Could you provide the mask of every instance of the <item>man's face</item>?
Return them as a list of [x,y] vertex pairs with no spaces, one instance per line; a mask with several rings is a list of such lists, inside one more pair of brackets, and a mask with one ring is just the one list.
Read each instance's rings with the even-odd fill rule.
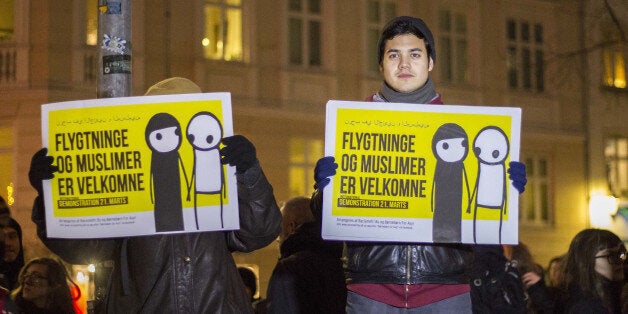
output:
[[384,79],[389,86],[398,92],[405,93],[413,92],[423,86],[427,81],[429,74],[433,67],[433,62],[428,53],[424,40],[412,34],[402,34],[388,40],[385,45],[383,58],[380,67],[380,71],[384,74]]
[[3,258],[5,262],[13,262],[17,257],[20,251],[20,247],[19,236],[17,232],[14,228],[6,227],[2,230],[4,235],[5,249],[4,256]]

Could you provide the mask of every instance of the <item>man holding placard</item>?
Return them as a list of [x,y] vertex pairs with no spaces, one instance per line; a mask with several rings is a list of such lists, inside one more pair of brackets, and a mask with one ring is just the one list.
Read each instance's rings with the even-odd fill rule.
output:
[[[472,308],[470,295],[469,274],[473,259],[473,246],[457,243],[427,243],[346,242],[346,271],[348,288],[347,313],[393,313],[400,309],[404,314],[407,308],[417,312],[471,313]],[[379,92],[369,98],[368,101],[419,104],[442,104],[441,97],[435,90],[429,74],[436,62],[436,53],[433,35],[425,23],[417,18],[402,16],[394,19],[385,26],[378,43],[378,55],[380,70],[384,78]],[[330,181],[329,177],[335,174],[338,166],[332,156],[321,158],[317,164],[315,171],[316,188],[322,190]],[[522,192],[525,184],[525,169],[522,163],[511,162],[509,172],[517,191]]]
[[[130,237],[86,239],[66,239],[48,238],[44,210],[42,180],[52,179],[58,168],[52,165],[53,157],[46,155],[46,149],[40,150],[32,159],[29,179],[39,194],[35,201],[32,218],[38,228],[38,235],[47,247],[66,261],[75,264],[98,264],[103,266],[96,271],[96,313],[252,313],[249,299],[242,287],[242,282],[231,254],[234,251],[249,252],[266,246],[278,236],[280,229],[281,215],[275,200],[272,187],[262,171],[253,144],[242,135],[221,138],[220,163],[234,166],[238,192],[239,230],[226,230],[206,232],[146,235]],[[200,88],[189,80],[182,78],[171,78],[156,84],[148,90],[147,95],[201,94]],[[171,130],[179,137],[183,136],[181,128]],[[176,197],[182,197],[178,188]],[[178,211],[182,210],[179,200]],[[175,171],[177,166],[175,157]]]

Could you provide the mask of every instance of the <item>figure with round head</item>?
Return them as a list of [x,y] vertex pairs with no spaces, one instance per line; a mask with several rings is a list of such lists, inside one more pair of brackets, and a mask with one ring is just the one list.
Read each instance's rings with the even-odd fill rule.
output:
[[499,240],[501,244],[501,230],[503,218],[506,207],[506,169],[505,162],[509,154],[509,141],[504,131],[496,126],[487,126],[478,133],[474,140],[473,147],[473,151],[479,163],[476,184],[474,188],[475,203],[474,218],[474,242],[477,242],[477,220],[476,222],[478,208],[496,209],[500,211],[499,230],[498,228]]
[[155,227],[157,232],[174,231],[179,231],[184,230],[181,193],[179,164],[183,170],[184,175],[187,183],[187,177],[178,150],[181,144],[181,128],[179,123],[175,117],[167,113],[156,113],[149,121],[146,128],[145,135],[147,144],[152,151],[149,187],[150,185],[151,200],[154,204]]
[[219,151],[219,146],[223,133],[222,126],[216,116],[209,112],[197,112],[191,119],[188,124],[186,133],[188,141],[192,146],[194,150],[194,161],[193,170],[188,187],[188,198],[193,187],[194,194],[194,206],[196,226],[199,230],[199,224],[197,208],[197,194],[218,194],[220,198],[220,224],[223,228],[222,205],[222,193],[225,185],[223,168]]
[[432,196],[431,207],[433,214],[433,228],[432,233],[434,242],[461,242],[461,225],[463,208],[469,208],[469,204],[463,204],[463,188],[466,187],[467,201],[469,197],[469,187],[464,161],[468,153],[468,137],[465,131],[458,124],[448,123],[439,127],[433,136],[432,145],[432,151],[437,160],[432,188]]

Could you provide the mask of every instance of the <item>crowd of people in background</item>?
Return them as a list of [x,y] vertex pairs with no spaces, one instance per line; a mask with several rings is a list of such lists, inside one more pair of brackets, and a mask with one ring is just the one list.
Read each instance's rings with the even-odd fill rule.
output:
[[[44,147],[33,156],[28,178],[38,194],[32,213],[39,239],[62,260],[40,256],[25,263],[21,224],[12,218],[7,204],[0,198],[0,306],[3,313],[81,313],[74,302],[80,294],[64,263],[84,264],[96,260],[112,262],[103,285],[97,284],[95,313],[432,313],[628,313],[628,291],[625,278],[627,252],[622,240],[612,232],[600,229],[586,229],[576,234],[565,254],[552,259],[546,269],[535,261],[529,248],[523,243],[516,245],[472,245],[457,243],[382,243],[326,241],[321,236],[323,191],[336,171],[337,165],[331,156],[321,158],[315,169],[316,190],[311,197],[300,196],[290,199],[279,209],[273,191],[260,166],[254,145],[244,136],[236,135],[222,139],[221,162],[236,167],[240,229],[235,231],[160,235],[113,239],[69,240],[47,238],[44,211],[42,181],[52,178],[57,170]],[[404,16],[393,19],[382,32],[378,46],[379,65],[384,78],[380,91],[368,99],[383,106],[388,102],[443,104],[428,74],[437,62],[434,37],[425,23],[420,19]],[[246,268],[237,268],[231,252],[248,252],[265,247],[279,238],[279,259],[271,274],[266,299],[254,298],[259,289],[255,274]],[[183,78],[171,78],[158,83],[147,90],[147,95],[197,93],[201,90],[195,83]],[[512,161],[508,170],[510,180],[520,194],[524,191],[526,181],[524,164]]]

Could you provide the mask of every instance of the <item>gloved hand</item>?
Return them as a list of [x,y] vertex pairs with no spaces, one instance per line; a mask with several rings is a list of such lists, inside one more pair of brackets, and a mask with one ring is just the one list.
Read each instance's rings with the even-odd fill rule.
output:
[[220,151],[221,159],[221,164],[228,164],[236,167],[236,173],[243,173],[254,165],[257,160],[256,155],[256,150],[253,144],[245,137],[241,135],[235,135],[233,136],[223,138],[221,142],[225,145]]
[[39,195],[43,195],[43,187],[42,180],[48,180],[54,177],[54,172],[58,171],[58,166],[51,165],[55,159],[51,156],[47,156],[47,148],[43,148],[34,154],[31,160],[31,164],[29,172],[29,180],[31,184],[37,191]]
[[518,190],[521,195],[525,190],[525,186],[527,182],[525,165],[522,162],[512,161],[509,163],[509,167],[507,171],[514,187]]
[[327,156],[318,160],[315,167],[314,176],[315,184],[314,188],[321,190],[330,182],[330,176],[336,175],[336,170],[339,164],[335,163],[335,158],[332,156]]

